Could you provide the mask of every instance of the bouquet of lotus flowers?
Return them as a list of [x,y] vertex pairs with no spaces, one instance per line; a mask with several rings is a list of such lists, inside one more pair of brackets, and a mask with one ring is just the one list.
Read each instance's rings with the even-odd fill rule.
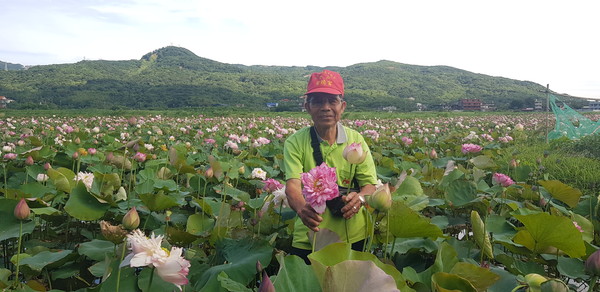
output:
[[339,196],[339,189],[338,189],[336,172],[334,167],[328,167],[324,162],[320,165],[312,169],[307,173],[301,173],[301,179],[303,186],[302,193],[307,201],[317,213],[322,214],[325,210],[327,201]]

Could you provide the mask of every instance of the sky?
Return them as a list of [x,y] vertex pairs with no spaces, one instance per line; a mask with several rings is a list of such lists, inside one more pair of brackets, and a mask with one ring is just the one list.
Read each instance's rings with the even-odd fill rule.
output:
[[407,64],[429,66],[444,65],[482,74],[538,83],[556,92],[587,98],[600,98],[600,18],[598,14],[600,3],[595,0],[570,1],[540,0],[371,0],[367,1],[345,0],[210,0],[0,0],[0,61],[25,65],[40,65],[74,63],[83,60],[124,60],[139,59],[147,53],[166,46],[181,46],[201,57],[224,63],[250,65],[305,66],[342,66],[386,60]]

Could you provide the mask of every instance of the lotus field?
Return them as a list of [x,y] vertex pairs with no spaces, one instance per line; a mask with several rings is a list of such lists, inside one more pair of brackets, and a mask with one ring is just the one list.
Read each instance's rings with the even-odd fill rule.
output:
[[282,166],[283,144],[288,135],[312,123],[307,117],[211,117],[199,115],[184,117],[149,116],[47,117],[1,117],[0,234],[2,265],[0,269],[0,289],[11,291],[397,291],[570,291],[594,290],[600,270],[600,254],[595,253],[598,245],[598,193],[585,193],[544,173],[543,158],[532,164],[521,163],[515,145],[545,142],[546,129],[554,125],[545,114],[402,118],[345,119],[341,122],[363,134],[374,158],[380,182],[390,188],[391,209],[366,207],[369,238],[363,251],[353,251],[343,237],[325,229],[314,234],[315,249],[309,256],[311,266],[296,256],[288,255],[295,214],[286,204]]

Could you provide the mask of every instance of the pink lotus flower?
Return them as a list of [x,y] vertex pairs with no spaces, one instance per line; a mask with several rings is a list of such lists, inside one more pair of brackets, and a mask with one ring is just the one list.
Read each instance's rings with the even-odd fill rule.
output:
[[504,187],[507,187],[516,183],[508,176],[504,174],[500,173],[494,173],[492,179],[492,180],[495,184],[499,184]]
[[365,159],[367,155],[367,152],[363,151],[362,144],[360,143],[352,143],[345,147],[343,151],[343,157],[351,164],[358,164],[362,163]]
[[15,160],[17,158],[17,154],[15,153],[8,153],[4,155],[4,159],[11,160]]
[[477,153],[481,151],[482,149],[482,147],[478,145],[474,144],[463,144],[462,147],[462,152],[463,154],[472,153]]
[[282,184],[278,181],[272,178],[270,178],[262,182],[265,183],[265,184],[263,188],[266,192],[271,193],[283,187],[283,184]]
[[335,168],[329,167],[324,162],[320,165],[312,169],[307,173],[301,173],[301,179],[303,186],[302,193],[307,201],[313,208],[316,212],[320,214],[324,213],[326,206],[326,201],[339,196],[339,193]]
[[578,229],[579,232],[584,232],[584,231],[580,225],[577,225],[579,224],[575,221],[573,221],[574,226]]
[[172,247],[170,252],[168,256],[160,261],[158,265],[156,265],[157,273],[163,280],[174,284],[181,290],[181,285],[186,285],[190,281],[186,278],[189,272],[190,262],[182,257],[182,248]]
[[133,159],[139,162],[140,162],[140,163],[145,161],[146,159],[146,154],[139,152],[138,152],[134,155]]
[[404,136],[401,139],[401,140],[405,146],[408,146],[412,144],[413,142],[413,140],[411,138]]
[[95,148],[88,148],[88,150],[87,150],[90,155],[95,155],[97,153],[97,149]]

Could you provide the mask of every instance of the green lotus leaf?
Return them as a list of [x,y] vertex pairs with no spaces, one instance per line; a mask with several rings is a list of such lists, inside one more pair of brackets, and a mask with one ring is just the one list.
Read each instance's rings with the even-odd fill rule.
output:
[[480,155],[469,160],[476,168],[483,169],[491,169],[496,167],[497,166],[495,163],[492,158],[486,155]]
[[443,292],[454,292],[458,291],[465,292],[477,292],[477,289],[466,279],[454,274],[447,273],[441,272],[437,272],[432,276],[431,280],[434,291]]
[[50,168],[47,172],[49,177],[52,181],[56,188],[61,191],[68,193],[70,193],[73,188],[76,184],[75,178],[75,174],[70,170],[66,168],[61,168],[56,169]]
[[31,183],[24,184],[19,187],[19,190],[23,191],[23,193],[31,195],[31,197],[40,198],[47,194],[55,194],[56,190],[54,189],[37,182],[29,182]]
[[276,257],[279,263],[280,268],[276,276],[272,278],[276,291],[301,292],[310,291],[319,292],[321,289],[319,282],[311,266],[305,264],[304,260],[299,257],[294,255],[284,256],[284,253],[277,253]]
[[215,221],[214,219],[206,215],[198,214],[193,214],[188,217],[186,227],[186,231],[191,234],[196,235],[200,235],[210,230],[214,227]]
[[449,273],[455,274],[467,280],[475,287],[477,291],[485,291],[497,281],[500,279],[500,276],[494,273],[488,269],[470,263],[464,262],[457,262]]
[[[389,231],[396,237],[404,238],[413,237],[427,237],[436,238],[444,236],[442,230],[436,225],[431,223],[429,219],[423,216],[411,209],[403,203],[398,201],[393,201],[388,217]],[[406,223],[410,221],[410,225]]]
[[557,180],[553,180],[545,181],[538,181],[538,183],[546,189],[552,196],[552,197],[561,201],[568,205],[569,207],[574,208],[578,204],[579,200],[582,195],[582,193],[579,189],[573,188]]
[[58,210],[52,207],[43,207],[41,208],[31,208],[31,212],[32,212],[37,215],[58,215],[62,213]]
[[71,216],[77,219],[87,221],[97,220],[103,217],[110,206],[108,204],[104,204],[100,202],[92,195],[88,192],[83,182],[79,181],[71,193],[64,207],[65,211]]
[[[223,260],[224,264],[213,266],[205,270],[197,281],[194,282],[194,289],[201,291],[225,291],[216,277],[223,271],[233,280],[246,285],[253,280],[256,274],[256,265],[257,261],[266,264],[270,263],[272,257],[273,249],[268,242],[262,240],[258,241],[248,238],[240,240],[236,240],[225,238],[217,242],[217,247]],[[192,269],[196,267],[192,264]]]
[[195,241],[198,237],[185,231],[181,230],[168,226],[167,226],[165,231],[168,236],[169,240],[170,243],[179,246],[186,246]]
[[[178,291],[177,287],[172,283],[168,282],[164,280],[158,275],[156,270],[147,268],[141,271],[138,277],[137,286],[138,289],[132,291],[153,292]],[[154,273],[154,275],[151,274]]]
[[20,265],[25,265],[31,268],[32,270],[40,272],[44,267],[60,260],[71,254],[72,250],[64,250],[56,252],[44,251],[37,254],[31,257],[20,260]]
[[225,288],[227,291],[246,292],[252,292],[255,291],[251,289],[246,287],[246,286],[239,282],[233,280],[229,278],[229,276],[223,271],[217,276],[217,280],[221,283],[221,287]]
[[352,250],[350,244],[342,242],[343,243],[334,243],[329,245],[317,252],[311,253],[308,257],[312,264],[313,269],[324,291],[348,291],[349,287],[357,288],[362,287],[367,290],[353,290],[356,291],[372,291],[373,287],[377,287],[383,291],[396,291],[387,289],[396,289],[400,288],[401,291],[409,291],[402,274],[393,266],[382,262],[374,255],[370,253],[356,251]]
[[94,239],[94,240],[87,242],[81,243],[78,249],[78,253],[86,256],[93,260],[98,261],[104,260],[108,256],[114,256],[115,244],[109,241],[103,240]]
[[476,188],[473,182],[462,179],[451,181],[446,189],[446,198],[452,205],[457,207],[465,205],[471,202],[477,198],[476,193],[477,193]]
[[176,198],[172,196],[166,195],[161,191],[155,194],[151,193],[141,194],[139,196],[149,210],[157,212],[165,210],[169,208],[174,207],[179,205]]
[[514,239],[514,242],[525,246],[530,250],[539,253],[545,251],[548,247],[553,247],[563,251],[570,256],[574,258],[582,257],[586,254],[584,242],[580,231],[574,226],[573,221],[569,218],[561,216],[551,215],[547,213],[539,213],[528,215],[515,215],[514,217],[523,223],[526,229],[518,232]]

